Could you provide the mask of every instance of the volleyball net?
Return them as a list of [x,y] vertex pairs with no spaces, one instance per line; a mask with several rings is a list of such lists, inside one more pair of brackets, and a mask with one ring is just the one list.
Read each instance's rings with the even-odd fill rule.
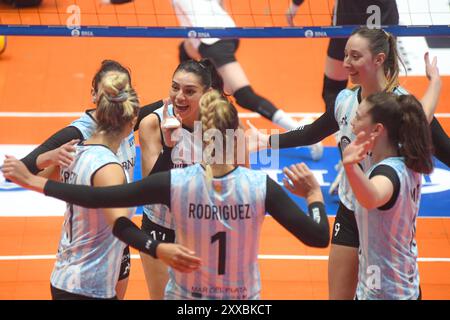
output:
[[[295,26],[289,26],[286,19],[286,12],[292,0],[223,0],[223,6],[236,24],[236,27],[219,28],[215,27],[180,27],[172,0],[134,0],[128,3],[116,5],[100,0],[43,0],[39,7],[23,9],[17,9],[0,1],[0,34],[22,36],[76,36],[99,37],[145,37],[178,38],[194,37],[203,38],[258,38],[347,37],[356,26],[332,26],[334,0],[304,0],[293,20]],[[398,36],[450,36],[450,0],[397,0],[400,17],[400,25],[382,27]],[[220,20],[220,12],[204,9],[213,21],[215,13]],[[209,2],[202,0],[189,0],[196,1]]]

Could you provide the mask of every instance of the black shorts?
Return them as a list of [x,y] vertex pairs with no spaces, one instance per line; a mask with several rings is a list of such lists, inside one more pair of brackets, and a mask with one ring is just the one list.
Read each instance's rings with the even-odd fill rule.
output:
[[175,242],[175,231],[171,229],[167,228],[164,227],[153,222],[143,213],[142,223],[141,230],[143,231],[154,239],[162,242],[173,243]]
[[130,274],[131,262],[130,255],[130,251],[129,246],[126,246],[123,252],[123,256],[122,256],[120,272],[118,280],[120,281],[121,280],[128,278]]
[[115,296],[111,298],[100,298],[90,297],[82,295],[71,293],[57,288],[52,285],[50,285],[52,299],[55,300],[118,300],[116,296]]
[[[338,6],[336,9],[336,15],[334,18],[333,24],[338,26],[341,25],[366,25],[368,20],[372,13],[367,13],[367,8],[372,5],[376,5],[380,8],[381,18],[381,25],[397,25],[399,22],[399,15],[396,1],[388,0],[362,0],[358,1],[338,1]],[[327,54],[330,57],[342,61],[344,60],[344,50],[348,38],[330,39]]]
[[218,68],[228,63],[235,62],[236,60],[235,53],[239,46],[239,39],[224,39],[218,41],[211,45],[206,45],[208,44],[201,43],[198,50],[202,58],[207,58],[211,60],[216,68]]
[[358,229],[355,217],[354,211],[348,209],[340,202],[338,210],[336,215],[334,224],[333,229],[331,243],[333,244],[346,246],[355,248],[359,248],[359,240]]

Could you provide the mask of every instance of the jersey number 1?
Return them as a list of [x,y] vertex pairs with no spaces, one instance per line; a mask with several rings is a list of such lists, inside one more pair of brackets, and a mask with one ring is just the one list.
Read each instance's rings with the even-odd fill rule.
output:
[[226,249],[226,232],[219,232],[217,233],[211,237],[211,243],[213,243],[217,241],[219,242],[219,249],[218,268],[218,274],[221,275],[225,274],[225,269]]

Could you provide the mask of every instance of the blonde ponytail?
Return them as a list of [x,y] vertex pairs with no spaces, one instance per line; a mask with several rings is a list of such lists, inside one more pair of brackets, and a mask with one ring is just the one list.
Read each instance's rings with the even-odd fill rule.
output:
[[126,74],[119,72],[110,72],[105,75],[100,83],[99,93],[99,97],[97,101],[97,105],[96,116],[99,130],[110,132],[120,132],[126,123],[130,122],[133,118],[137,116],[139,109],[139,103],[136,92],[130,87],[129,78]]
[[392,92],[395,88],[399,86],[400,62],[405,70],[406,70],[403,62],[398,54],[397,45],[395,37],[390,33],[385,32],[386,34],[389,45],[389,51],[387,55],[386,60],[384,64],[384,72],[388,81],[385,90],[387,92]]
[[[235,152],[235,147],[231,150],[226,150],[227,142],[227,130],[236,130],[239,126],[239,122],[238,113],[236,109],[222,94],[215,90],[208,90],[202,97],[199,102],[200,108],[200,120],[201,120],[204,139],[203,141],[209,141],[209,143],[203,146],[205,151],[203,154],[203,161],[205,165],[207,184],[212,187],[212,181],[213,175],[211,165],[216,163],[214,160],[216,151],[215,146],[220,145],[222,146],[222,154],[220,160],[220,164],[224,164],[226,156],[229,153],[234,156]],[[220,141],[216,141],[219,136],[222,140]],[[214,141],[218,144],[213,145]]]

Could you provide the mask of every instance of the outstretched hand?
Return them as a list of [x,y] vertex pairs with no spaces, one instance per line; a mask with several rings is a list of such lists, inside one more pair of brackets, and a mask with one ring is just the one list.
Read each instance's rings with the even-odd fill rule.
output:
[[310,170],[305,163],[299,163],[290,166],[289,168],[287,167],[283,168],[283,171],[289,179],[284,178],[283,181],[284,186],[292,193],[305,198],[309,204],[316,201],[322,201],[323,203],[323,198],[319,184]]
[[366,157],[368,152],[372,149],[375,136],[372,134],[368,135],[365,131],[361,131],[356,137],[356,139],[349,144],[343,151],[343,159],[342,161],[344,165],[349,164],[355,164],[360,162]]
[[[6,158],[3,164],[2,169],[3,174],[5,178],[10,180],[15,183],[23,187],[41,192],[42,192],[46,179],[33,175],[26,167],[24,163],[13,156],[5,155]],[[32,181],[34,178],[43,183],[36,184],[32,183]]]
[[427,78],[431,81],[432,80],[439,80],[440,78],[439,70],[437,66],[437,57],[434,57],[431,63],[430,62],[429,56],[429,52],[426,52],[424,56],[425,64],[425,69]]
[[156,253],[158,258],[171,267],[176,270],[180,272],[187,273],[198,270],[201,266],[201,259],[196,256],[194,252],[179,244],[171,243],[161,243],[157,246]]

